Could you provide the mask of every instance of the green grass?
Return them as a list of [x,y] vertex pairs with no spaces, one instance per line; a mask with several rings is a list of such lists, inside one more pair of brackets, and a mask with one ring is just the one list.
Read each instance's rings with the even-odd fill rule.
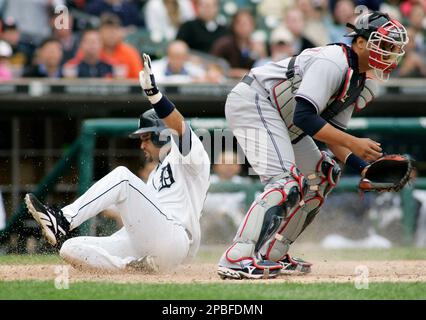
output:
[[0,255],[0,265],[5,265],[24,264],[28,265],[33,264],[63,264],[63,260],[57,255],[52,254],[44,255],[46,254],[30,255],[18,255],[12,254],[10,255]]
[[[275,299],[283,300],[294,299],[418,299],[426,299],[426,283],[369,283],[369,290],[357,290],[353,283],[312,283],[308,284],[292,283],[281,283],[226,282],[206,284],[202,283],[177,284],[173,283],[133,283],[125,284],[106,282],[83,282],[71,283],[69,289],[65,290],[56,289],[53,281],[0,281],[0,299],[127,299],[172,299],[208,300],[212,299],[225,300],[246,299],[250,300]],[[374,249],[370,250],[353,249],[347,250],[330,250],[296,247],[293,253],[307,259],[316,261],[361,260],[426,260],[426,249],[416,248],[394,248],[387,250]],[[59,255],[0,255],[0,265],[29,264],[64,264]],[[216,263],[223,251],[224,247],[207,247],[200,250],[195,262]]]
[[[291,254],[296,257],[300,257],[309,261],[347,261],[372,260],[376,261],[393,260],[426,260],[426,248],[402,247],[397,247],[389,249],[325,249],[317,247],[310,247],[296,244],[290,251]],[[226,248],[221,246],[213,246],[211,247],[201,247],[201,248],[195,260],[198,262],[207,262],[216,263]]]
[[[337,250],[319,249],[307,247],[296,246],[292,253],[295,257],[300,257],[309,261],[322,261],[373,260],[377,261],[392,260],[426,260],[426,248],[399,247],[388,249],[341,249]],[[38,255],[0,255],[0,265],[9,264],[64,264],[63,260],[58,255],[50,254],[42,254]],[[211,247],[202,247],[194,261],[196,263],[216,263],[226,248],[222,246],[213,246]]]
[[342,261],[365,260],[381,261],[388,260],[426,260],[426,248],[402,247],[394,247],[396,248],[384,249],[327,249],[314,250],[310,249],[302,250],[293,250],[293,256],[300,256],[308,260],[327,261]]
[[48,300],[57,299],[126,299],[173,300],[177,299],[206,300],[212,299],[219,300],[233,300],[237,299],[248,300],[280,300],[303,299],[321,299],[332,300],[339,299],[343,300],[348,299],[426,299],[426,289],[424,283],[370,283],[368,289],[359,290],[349,283],[343,284],[324,283],[312,284],[258,283],[184,284],[119,284],[96,282],[85,282],[71,283],[69,289],[56,289],[53,281],[10,281],[0,283],[0,299],[44,299]]

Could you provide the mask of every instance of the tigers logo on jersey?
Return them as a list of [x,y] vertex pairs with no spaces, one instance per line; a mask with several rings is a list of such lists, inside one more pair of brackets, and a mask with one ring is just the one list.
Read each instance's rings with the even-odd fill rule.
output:
[[175,182],[171,168],[170,163],[168,163],[167,166],[163,167],[161,172],[160,179],[160,184],[161,184],[158,190],[159,191],[163,189],[164,188],[170,188],[173,184]]

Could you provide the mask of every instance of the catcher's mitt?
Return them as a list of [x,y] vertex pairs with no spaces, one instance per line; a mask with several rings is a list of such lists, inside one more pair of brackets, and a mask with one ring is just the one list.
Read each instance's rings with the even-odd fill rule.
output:
[[360,181],[358,187],[362,192],[371,191],[376,191],[380,192],[385,191],[391,191],[396,192],[400,190],[409,182],[413,168],[412,160],[408,156],[396,154],[389,155],[386,155],[371,163],[366,169],[364,176]]

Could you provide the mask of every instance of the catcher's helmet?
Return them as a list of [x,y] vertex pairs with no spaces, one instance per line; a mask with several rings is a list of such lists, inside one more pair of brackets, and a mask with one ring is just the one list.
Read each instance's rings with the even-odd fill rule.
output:
[[141,134],[146,133],[151,133],[151,140],[155,146],[160,147],[164,146],[166,144],[170,141],[170,135],[168,130],[164,123],[158,116],[154,109],[150,109],[141,115],[139,121],[138,129],[129,135],[130,138],[139,138]]
[[399,21],[391,18],[388,14],[379,12],[371,12],[360,16],[355,20],[355,25],[348,23],[347,26],[353,30],[345,36],[353,37],[360,36],[367,40],[367,48],[370,52],[369,59],[369,66],[373,68],[378,78],[384,80],[388,79],[390,72],[395,69],[399,61],[405,53],[403,48],[408,42],[408,38],[406,29]]

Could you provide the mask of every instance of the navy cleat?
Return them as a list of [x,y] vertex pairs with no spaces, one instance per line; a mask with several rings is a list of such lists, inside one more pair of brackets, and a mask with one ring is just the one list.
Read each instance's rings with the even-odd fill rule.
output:
[[219,264],[217,271],[219,276],[223,279],[269,279],[277,277],[280,273],[280,269],[282,268],[281,264],[272,261],[264,260],[254,262],[253,260],[245,260],[245,263],[242,262],[233,264],[232,266],[227,266]]

